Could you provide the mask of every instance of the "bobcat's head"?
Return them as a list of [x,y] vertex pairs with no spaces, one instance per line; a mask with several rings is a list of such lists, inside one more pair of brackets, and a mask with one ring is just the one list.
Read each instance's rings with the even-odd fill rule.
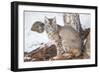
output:
[[49,18],[45,17],[45,22],[44,20],[45,25],[45,29],[47,33],[51,33],[57,31],[57,27],[56,18],[55,17],[53,18]]

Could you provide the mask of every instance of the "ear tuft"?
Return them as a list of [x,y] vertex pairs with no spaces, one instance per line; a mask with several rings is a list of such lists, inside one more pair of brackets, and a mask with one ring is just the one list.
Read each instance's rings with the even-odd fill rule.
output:
[[54,23],[56,23],[56,17],[54,17],[53,20]]
[[45,15],[44,19],[45,21],[43,22],[47,23],[48,21],[48,19]]

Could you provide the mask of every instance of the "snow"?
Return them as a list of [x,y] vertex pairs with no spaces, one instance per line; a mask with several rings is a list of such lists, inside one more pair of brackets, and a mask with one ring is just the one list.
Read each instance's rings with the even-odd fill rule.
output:
[[[53,13],[43,12],[36,12],[28,11],[24,11],[24,36],[25,34],[24,40],[24,44],[25,50],[23,51],[28,52],[29,52],[41,46],[41,43],[48,43],[49,40],[47,35],[46,32],[42,33],[38,33],[33,31],[31,31],[31,28],[33,24],[35,21],[39,21],[44,22],[44,18],[45,16],[51,18],[56,17],[57,24],[61,25],[62,27],[64,25],[63,20],[63,13],[55,13],[51,12]],[[86,14],[80,14],[80,19],[83,29],[85,29],[89,27],[90,27],[90,16],[92,15]]]
[[[33,50],[34,49],[38,48],[41,44],[42,43],[47,43],[49,41],[46,33],[45,32],[40,34],[36,32],[30,31],[26,33],[25,38],[25,51],[29,52]],[[26,35],[29,33],[31,35]]]

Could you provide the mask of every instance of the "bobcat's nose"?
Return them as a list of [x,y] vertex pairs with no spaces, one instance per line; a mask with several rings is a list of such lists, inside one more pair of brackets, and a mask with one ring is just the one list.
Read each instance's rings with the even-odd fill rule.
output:
[[52,25],[52,21],[50,21],[49,24]]

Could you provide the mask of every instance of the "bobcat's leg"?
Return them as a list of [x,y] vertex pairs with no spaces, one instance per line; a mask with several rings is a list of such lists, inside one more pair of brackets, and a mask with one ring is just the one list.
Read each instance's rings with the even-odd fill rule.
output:
[[69,50],[67,50],[67,52],[62,55],[68,59],[72,58],[76,58],[80,56],[81,54],[80,50],[76,48],[69,48]]
[[59,42],[56,44],[57,48],[57,55],[62,55],[64,52],[63,47],[61,42]]

